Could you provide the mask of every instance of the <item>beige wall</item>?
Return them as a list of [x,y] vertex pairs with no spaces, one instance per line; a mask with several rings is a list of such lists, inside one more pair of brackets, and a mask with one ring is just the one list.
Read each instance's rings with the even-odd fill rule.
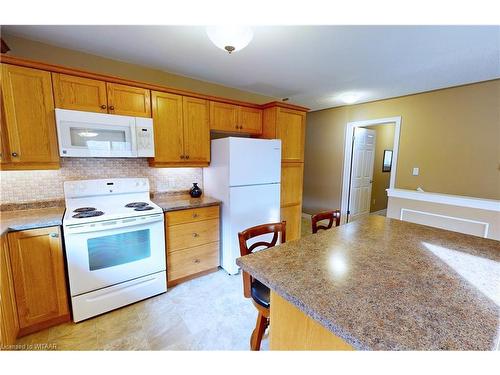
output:
[[11,49],[9,55],[86,70],[97,73],[111,75],[139,81],[193,91],[204,94],[217,96],[261,104],[276,100],[275,98],[231,88],[216,84],[190,78],[143,66],[127,63],[73,50],[58,47],[2,33],[2,37]]
[[[402,116],[399,156],[396,179],[396,188],[415,189],[420,186],[426,191],[493,199],[500,199],[500,80],[485,82],[397,98],[312,112],[308,114],[305,154],[304,193],[304,211],[309,212],[340,207],[345,129],[347,122],[397,116]],[[420,167],[420,176],[412,176],[412,167]]]
[[376,131],[376,143],[374,161],[374,167],[372,188],[370,206],[370,212],[378,211],[387,208],[387,201],[388,201],[386,189],[389,189],[390,179],[390,172],[382,172],[384,150],[393,150],[395,124],[382,124],[384,125],[371,126],[365,127]]

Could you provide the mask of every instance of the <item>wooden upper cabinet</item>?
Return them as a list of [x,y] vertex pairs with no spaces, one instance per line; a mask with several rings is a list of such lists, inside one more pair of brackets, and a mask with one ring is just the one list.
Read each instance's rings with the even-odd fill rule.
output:
[[63,254],[60,232],[60,227],[43,228],[9,233],[8,237],[16,302],[19,320],[20,334],[24,335],[60,322],[70,320]]
[[237,124],[238,120],[238,106],[224,103],[211,101],[210,104],[210,130],[214,130],[232,132],[237,132],[238,130]]
[[304,162],[305,122],[306,112],[275,106],[265,109],[263,115],[263,129],[262,138],[273,139],[280,139],[282,142],[282,162]]
[[302,200],[303,186],[303,173],[304,163],[282,163],[281,174],[281,206],[285,206],[301,204]]
[[282,141],[282,161],[287,162],[304,162],[305,128],[305,113],[303,112],[283,108],[279,108],[277,113],[276,132],[276,138],[281,139]]
[[262,110],[254,108],[239,106],[239,118],[238,122],[241,127],[240,130],[242,132],[252,134],[262,134]]
[[52,73],[53,86],[54,92],[55,104],[56,108],[85,111],[108,113],[106,83],[102,81],[75,76],[56,73]]
[[151,117],[151,95],[150,90],[121,84],[111,83],[104,81],[57,73],[52,73],[54,95],[55,99],[55,106],[58,108],[85,111],[106,113],[139,117]]
[[179,95],[153,91],[152,94],[152,108],[154,129],[155,151],[154,164],[164,163],[179,163],[183,161],[184,151],[183,111],[183,97]]
[[238,133],[257,134],[262,134],[262,110],[255,108],[240,106],[218,102],[210,101],[210,130]]
[[155,141],[155,158],[150,160],[150,165],[158,167],[179,166],[207,166],[210,160],[209,104],[207,100],[160,92],[152,91],[152,106]]
[[5,129],[5,111],[3,107],[3,99],[1,104],[0,102],[1,109],[0,110],[0,164],[6,163],[10,161],[9,153],[8,144],[6,137],[7,135]]
[[8,142],[9,162],[7,166],[2,163],[2,168],[21,169],[52,169],[59,168],[59,155],[58,151],[51,76],[49,72],[6,64],[2,64],[1,84],[3,104],[2,108],[5,112],[3,116],[5,121],[4,128],[6,135],[2,138]]
[[151,117],[151,95],[150,90],[146,89],[119,84],[111,83],[107,83],[108,103],[108,112],[114,114],[141,117]]
[[209,163],[210,159],[210,140],[209,117],[209,105],[207,100],[188,97],[183,97],[183,116],[184,138],[184,151],[185,157],[188,162],[194,162]]

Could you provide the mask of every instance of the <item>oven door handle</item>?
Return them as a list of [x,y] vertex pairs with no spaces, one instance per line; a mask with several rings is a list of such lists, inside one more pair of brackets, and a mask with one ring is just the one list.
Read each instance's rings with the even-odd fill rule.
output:
[[63,227],[64,231],[66,235],[71,234],[77,234],[95,232],[113,229],[122,228],[147,224],[159,222],[163,222],[163,214],[160,214],[146,217],[142,216],[129,218],[125,218],[119,219],[100,222],[96,222],[85,224],[79,224]]

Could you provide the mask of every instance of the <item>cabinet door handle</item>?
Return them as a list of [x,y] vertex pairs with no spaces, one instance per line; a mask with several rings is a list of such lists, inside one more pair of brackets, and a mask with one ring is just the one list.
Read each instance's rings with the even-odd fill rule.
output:
[[180,155],[180,159],[185,159],[185,156],[184,155]]
[[59,236],[59,234],[57,233],[50,233],[50,237],[54,238],[58,238]]
[[12,152],[12,154],[10,154],[14,157],[17,157],[18,155],[18,153],[16,152]]
[[199,234],[197,233],[193,233],[193,237],[195,238],[199,237]]
[[200,263],[200,260],[199,259],[195,259],[194,262],[195,263]]
[[112,106],[109,106],[110,111],[111,110],[114,110],[114,106],[110,105]]
[[195,218],[197,218],[199,215],[197,213],[193,213],[192,217]]
[[108,107],[104,104],[102,105],[101,106],[102,109],[106,109]]
[[189,159],[189,155],[186,155],[185,158],[188,159]]

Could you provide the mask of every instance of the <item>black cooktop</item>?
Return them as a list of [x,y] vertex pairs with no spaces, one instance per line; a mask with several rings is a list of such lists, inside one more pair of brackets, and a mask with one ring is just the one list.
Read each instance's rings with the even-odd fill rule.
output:
[[147,205],[148,206],[143,206],[137,207],[133,210],[137,211],[145,211],[154,209],[154,207]]
[[93,207],[80,207],[82,208],[78,208],[73,211],[74,212],[80,213],[81,212],[87,212],[94,211],[97,209]]
[[100,211],[96,211],[94,208],[94,210],[79,212],[71,217],[76,218],[86,218],[100,216],[104,214],[104,212]]
[[149,206],[149,204],[145,202],[133,202],[126,204],[125,207],[130,208],[137,208]]

